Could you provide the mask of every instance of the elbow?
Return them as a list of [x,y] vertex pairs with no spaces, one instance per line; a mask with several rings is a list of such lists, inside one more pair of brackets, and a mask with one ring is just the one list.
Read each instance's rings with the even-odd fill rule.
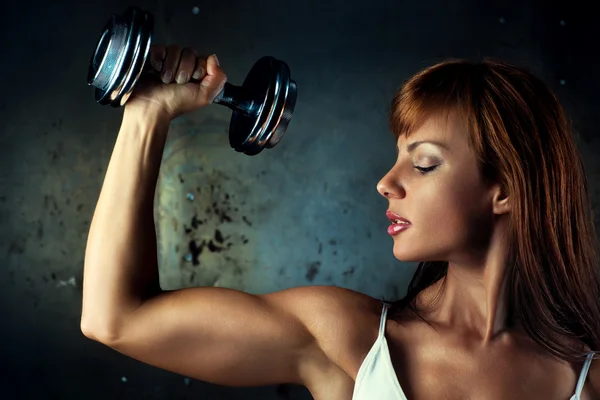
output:
[[121,334],[124,321],[121,314],[114,311],[106,307],[98,307],[95,304],[84,299],[80,321],[80,329],[85,337],[109,346],[117,341]]
[[82,319],[80,325],[81,332],[82,332],[84,336],[90,339],[98,341],[99,337],[96,332],[97,332],[97,329],[92,327],[90,323],[89,322]]
[[114,343],[116,343],[119,337],[119,330],[110,324],[104,323],[103,324],[87,320],[82,318],[80,325],[81,331],[85,337],[106,345],[110,347]]

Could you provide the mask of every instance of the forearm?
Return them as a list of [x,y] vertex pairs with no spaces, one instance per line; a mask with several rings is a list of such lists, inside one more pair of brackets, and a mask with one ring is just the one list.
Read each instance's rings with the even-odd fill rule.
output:
[[85,255],[84,268],[82,330],[112,332],[117,329],[125,316],[139,307],[146,298],[159,291],[157,249],[153,210],[154,194],[170,120],[155,113],[130,112],[126,109],[91,223]]

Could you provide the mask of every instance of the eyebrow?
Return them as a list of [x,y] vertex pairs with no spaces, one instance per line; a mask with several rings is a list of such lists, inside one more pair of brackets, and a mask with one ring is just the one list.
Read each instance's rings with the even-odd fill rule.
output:
[[[450,149],[445,143],[436,141],[429,141],[426,140],[422,141],[416,141],[412,143],[407,146],[407,152],[409,153],[413,152],[416,148],[417,147],[422,144],[427,143],[443,148],[447,150],[451,150]],[[399,151],[398,147],[396,147],[397,152]]]

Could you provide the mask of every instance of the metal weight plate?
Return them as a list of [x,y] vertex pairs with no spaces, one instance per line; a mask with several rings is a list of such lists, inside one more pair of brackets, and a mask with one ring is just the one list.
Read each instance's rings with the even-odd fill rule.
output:
[[254,115],[245,115],[240,112],[234,112],[230,123],[229,134],[230,145],[237,151],[250,155],[255,155],[259,153],[265,148],[272,148],[280,141],[288,125],[295,107],[297,92],[297,85],[290,77],[290,70],[286,63],[271,57],[262,57],[254,65],[246,77],[242,86],[246,92],[251,94],[256,104],[260,105]]
[[276,99],[276,103],[272,110],[270,117],[271,123],[263,133],[264,139],[264,147],[271,148],[278,144],[286,130],[288,126],[295,108],[297,93],[297,85],[290,77],[290,71],[288,65],[281,61],[277,61],[281,70],[280,78],[274,77],[276,84],[275,93]]
[[115,107],[120,107],[127,101],[144,68],[150,49],[154,24],[152,15],[136,7],[131,7],[122,16],[112,15],[104,28],[91,59],[88,72],[88,84],[96,87],[95,96],[98,103]]

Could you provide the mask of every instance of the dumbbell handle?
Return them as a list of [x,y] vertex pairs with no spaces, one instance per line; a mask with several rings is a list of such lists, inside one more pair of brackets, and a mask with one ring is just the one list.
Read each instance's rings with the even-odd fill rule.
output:
[[246,91],[240,86],[236,86],[226,82],[222,90],[217,95],[213,101],[214,103],[226,106],[234,111],[240,112],[248,116],[252,116],[255,115],[257,110],[256,103]]

